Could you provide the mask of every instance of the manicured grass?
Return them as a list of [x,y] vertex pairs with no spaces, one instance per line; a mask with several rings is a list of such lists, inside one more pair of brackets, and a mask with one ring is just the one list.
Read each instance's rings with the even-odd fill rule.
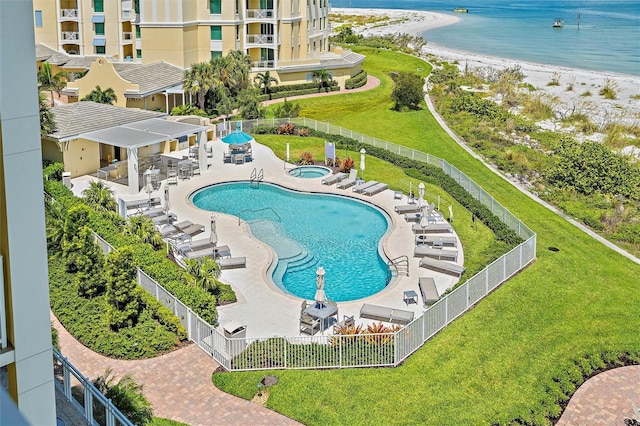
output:
[[[543,425],[549,416],[557,416],[561,410],[555,403],[573,393],[583,373],[575,366],[579,361],[583,370],[591,370],[582,359],[602,356],[611,362],[628,354],[637,362],[640,357],[640,343],[636,332],[640,327],[640,300],[637,289],[640,266],[615,253],[519,191],[468,154],[439,129],[427,111],[396,113],[384,108],[389,89],[383,86],[375,91],[301,101],[304,115],[428,152],[446,159],[471,177],[538,234],[538,260],[436,336],[398,368],[318,371],[276,371],[279,381],[271,390],[268,406],[306,424],[507,424],[513,419]],[[224,390],[246,398],[252,397],[264,372],[215,374],[213,381]],[[386,53],[366,58],[365,70],[384,80],[384,70],[405,59]],[[560,252],[547,251],[548,246],[558,247]],[[367,106],[359,106],[357,99],[361,97]],[[591,361],[594,368],[602,367],[602,363]]]
[[188,426],[187,424],[180,422],[164,418],[162,418],[154,417],[149,425],[150,426]]

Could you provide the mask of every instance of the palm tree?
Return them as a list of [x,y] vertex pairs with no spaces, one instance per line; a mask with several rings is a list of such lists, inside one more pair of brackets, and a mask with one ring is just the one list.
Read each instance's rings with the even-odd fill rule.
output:
[[81,193],[84,197],[86,204],[99,211],[115,211],[117,204],[113,197],[113,191],[108,184],[101,180],[91,181],[88,188],[87,188]]
[[197,96],[198,105],[200,109],[204,110],[205,106],[205,95],[212,87],[212,68],[210,63],[199,63],[191,65],[191,68],[185,71],[183,85],[185,91]]
[[37,78],[39,86],[42,90],[46,90],[50,91],[51,103],[52,108],[55,104],[54,101],[53,92],[59,92],[67,84],[64,80],[67,76],[66,72],[62,71],[58,72],[54,74],[51,65],[47,62],[43,62],[41,68],[37,73]]
[[45,199],[46,238],[48,247],[56,251],[60,251],[62,248],[62,243],[64,239],[65,222],[66,218],[66,212],[62,204],[51,199]]
[[79,101],[92,101],[98,103],[113,105],[113,103],[117,101],[117,97],[114,90],[112,88],[108,88],[103,91],[98,84],[91,92]]
[[314,70],[312,76],[313,76],[313,80],[319,87],[319,89],[326,88],[328,87],[330,82],[332,81],[332,77],[330,73],[325,69],[321,69],[317,70]]
[[[100,392],[102,392],[134,425],[143,425],[150,424],[153,416],[153,410],[151,405],[142,392],[142,386],[138,385],[130,375],[125,375],[115,384],[115,376],[110,368],[92,382]],[[94,410],[94,417],[100,419],[99,424],[105,424],[104,411]]]
[[218,282],[221,272],[220,265],[215,259],[207,258],[203,258],[199,259],[186,259],[186,278],[189,283],[197,287],[203,288],[205,290],[212,293],[217,290],[219,282]]
[[162,236],[160,235],[151,219],[145,216],[133,216],[129,218],[129,223],[125,233],[138,236],[142,242],[150,244],[156,249],[160,248],[163,244]]
[[[270,95],[272,83],[276,85],[279,83],[277,78],[271,76],[269,70],[263,73],[259,73],[254,77],[254,81],[263,94],[267,94]],[[271,96],[268,97],[271,98]]]
[[49,106],[47,100],[46,96],[43,92],[39,92],[39,104],[40,126],[40,132],[41,136],[46,136],[56,131],[56,125],[54,119],[54,115]]
[[248,88],[250,83],[249,76],[252,66],[250,57],[245,53],[239,50],[231,50],[225,57],[228,69],[231,70],[232,76],[233,86],[229,88],[234,98],[240,90]]

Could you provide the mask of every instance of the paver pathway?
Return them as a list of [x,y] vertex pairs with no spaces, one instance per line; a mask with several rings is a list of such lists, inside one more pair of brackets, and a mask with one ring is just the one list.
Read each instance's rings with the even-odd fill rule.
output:
[[583,383],[573,396],[557,424],[559,426],[573,426],[624,425],[624,419],[633,419],[634,415],[632,407],[632,401],[640,406],[640,366],[626,366],[606,371],[595,376]]
[[52,324],[58,331],[61,351],[64,356],[85,375],[92,380],[111,367],[118,379],[129,373],[138,384],[143,386],[143,392],[152,405],[156,417],[168,418],[186,423],[193,426],[208,425],[297,425],[298,423],[273,411],[223,392],[215,387],[211,380],[211,375],[219,365],[194,344],[155,358],[142,360],[114,360],[95,353],[81,344],[64,329],[55,316],[51,313]]

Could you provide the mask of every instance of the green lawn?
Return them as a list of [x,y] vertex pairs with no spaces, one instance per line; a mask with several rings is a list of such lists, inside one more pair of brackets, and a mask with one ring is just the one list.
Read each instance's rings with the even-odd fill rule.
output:
[[[393,369],[356,369],[321,371],[276,371],[280,382],[271,389],[268,407],[307,424],[507,424],[511,419],[540,424],[547,422],[546,416],[559,414],[559,409],[554,403],[564,395],[572,393],[583,375],[575,363],[588,370],[584,357],[617,359],[626,353],[638,362],[640,347],[637,331],[640,327],[640,299],[637,286],[640,266],[617,254],[520,192],[468,154],[439,129],[427,111],[400,113],[390,111],[388,99],[390,87],[386,73],[408,60],[387,52],[369,55],[363,67],[370,73],[382,79],[383,85],[374,91],[299,101],[303,106],[302,114],[443,157],[467,174],[538,234],[538,260],[428,342],[401,366]],[[245,398],[251,398],[265,372],[215,374],[213,380],[222,389]],[[547,250],[548,246],[559,247],[559,253]]]

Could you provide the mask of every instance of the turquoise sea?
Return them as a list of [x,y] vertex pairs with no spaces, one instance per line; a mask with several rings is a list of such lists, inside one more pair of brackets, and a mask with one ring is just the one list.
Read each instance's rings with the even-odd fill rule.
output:
[[[332,7],[338,7],[421,10],[454,14],[462,20],[454,25],[433,29],[420,34],[429,42],[455,49],[519,60],[599,71],[607,71],[627,74],[640,75],[640,0],[547,0],[529,1],[507,0],[458,0],[454,2],[443,0],[332,0]],[[555,18],[562,18],[565,24],[562,29],[551,28]],[[455,7],[469,8],[469,13],[452,13]],[[578,27],[578,15],[581,21]]]

